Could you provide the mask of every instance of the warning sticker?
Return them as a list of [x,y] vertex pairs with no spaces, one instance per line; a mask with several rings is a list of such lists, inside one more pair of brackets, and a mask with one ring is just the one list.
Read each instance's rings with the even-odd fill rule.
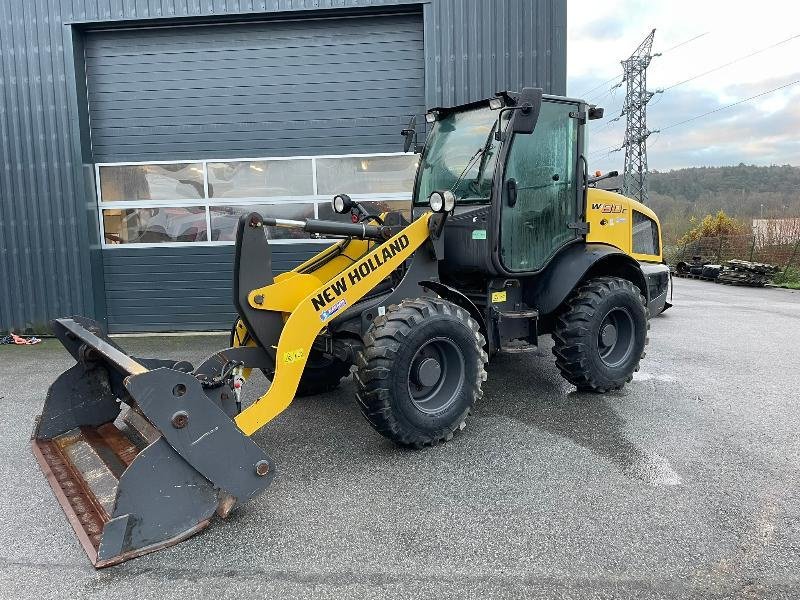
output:
[[505,290],[498,292],[492,292],[491,299],[492,303],[498,303],[505,302],[507,298],[507,293]]
[[299,349],[283,353],[283,363],[291,364],[300,360],[304,357],[304,349]]

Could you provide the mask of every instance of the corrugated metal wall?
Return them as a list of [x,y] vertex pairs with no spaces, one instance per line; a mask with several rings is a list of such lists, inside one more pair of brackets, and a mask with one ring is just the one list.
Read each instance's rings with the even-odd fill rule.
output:
[[[105,254],[104,269],[107,279],[108,325],[111,332],[188,330],[195,331],[208,329],[227,330],[235,320],[235,311],[232,301],[232,280],[231,271],[234,259],[234,246],[198,247],[180,248],[143,248],[137,250],[137,269],[131,269],[130,256],[124,252],[114,250]],[[300,248],[285,244],[272,245],[272,265],[275,272],[287,271],[301,264],[304,250],[306,256],[321,249],[320,244],[302,244]],[[152,300],[146,304],[141,301],[142,289],[149,291]],[[175,304],[180,304],[185,310],[174,310]]]
[[425,18],[426,100],[429,106],[459,103],[484,97],[499,89],[538,85],[555,94],[566,92],[566,0],[1,0],[0,5],[0,330],[41,325],[54,316],[76,313],[91,315],[105,310],[97,299],[104,297],[101,266],[92,270],[92,261],[98,261],[96,231],[90,225],[94,212],[94,198],[80,167],[81,118],[74,99],[80,97],[81,78],[74,75],[73,31],[102,26],[172,24],[183,18],[249,18],[255,14],[306,11],[329,15],[328,10],[352,11],[423,7]]
[[412,115],[425,115],[423,29],[420,14],[150,29],[92,32],[86,36],[85,52],[93,157],[99,162],[195,159],[203,158],[365,153],[402,150],[402,139],[398,134]]
[[79,185],[74,176],[71,138],[76,134],[70,123],[68,104],[68,87],[75,84],[66,77],[62,16],[59,2],[0,1],[0,330],[44,323],[49,316],[61,313],[81,313],[93,310],[86,222],[78,205],[83,200],[77,192]]
[[562,95],[566,93],[566,0],[435,0],[428,6],[432,16],[426,20],[427,100],[430,106],[451,106],[487,97],[500,90],[515,90],[525,86],[539,86],[549,93]]

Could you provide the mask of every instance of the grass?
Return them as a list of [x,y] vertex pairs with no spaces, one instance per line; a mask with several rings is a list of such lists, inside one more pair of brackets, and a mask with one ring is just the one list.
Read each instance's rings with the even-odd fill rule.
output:
[[789,267],[777,273],[772,279],[772,282],[780,287],[797,290],[800,290],[800,269],[793,267]]

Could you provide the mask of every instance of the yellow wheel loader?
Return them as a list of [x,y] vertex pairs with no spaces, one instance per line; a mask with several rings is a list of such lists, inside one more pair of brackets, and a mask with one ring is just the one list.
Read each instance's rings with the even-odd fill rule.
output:
[[[420,447],[447,441],[462,430],[474,404],[481,396],[488,361],[494,354],[536,352],[540,335],[552,334],[557,367],[579,390],[601,392],[619,388],[631,379],[645,351],[649,316],[667,308],[668,271],[662,262],[659,221],[650,209],[622,196],[595,188],[584,155],[586,121],[601,117],[603,110],[569,98],[543,96],[540,89],[526,88],[462,106],[432,109],[425,117],[430,127],[424,148],[418,148],[414,121],[404,132],[407,150],[422,151],[410,213],[371,215],[344,193],[332,199],[336,220],[287,221],[253,213],[242,217],[238,223],[234,275],[234,301],[238,314],[229,345],[200,364],[130,357],[102,332],[97,322],[78,317],[54,320],[53,331],[77,362],[51,385],[33,436],[33,451],[86,552],[96,567],[107,566],[181,541],[267,488],[274,474],[273,463],[250,436],[288,408],[296,394],[332,389],[353,369],[360,409],[375,430],[403,446]],[[272,273],[268,229],[294,227],[339,239],[291,272]],[[240,393],[252,369],[261,369],[271,382],[265,394],[245,407]]]

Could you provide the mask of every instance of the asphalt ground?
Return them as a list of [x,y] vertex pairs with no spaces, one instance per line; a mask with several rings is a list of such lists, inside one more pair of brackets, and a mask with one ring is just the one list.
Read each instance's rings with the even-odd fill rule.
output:
[[[0,593],[3,598],[365,598],[525,597],[544,598],[800,598],[800,293],[782,290],[737,288],[679,279],[675,285],[675,307],[652,321],[649,350],[640,372],[623,391],[602,395],[579,394],[558,376],[547,339],[540,356],[503,357],[492,362],[484,396],[461,436],[440,447],[419,451],[401,450],[374,433],[358,412],[349,380],[335,393],[300,400],[253,438],[275,459],[279,473],[266,493],[183,544],[97,573],[89,564],[31,454],[28,438],[50,382],[73,362],[53,339],[35,347],[0,347]],[[119,339],[131,353],[197,361],[227,343],[222,336]],[[266,383],[260,377],[249,385],[251,395]]]

